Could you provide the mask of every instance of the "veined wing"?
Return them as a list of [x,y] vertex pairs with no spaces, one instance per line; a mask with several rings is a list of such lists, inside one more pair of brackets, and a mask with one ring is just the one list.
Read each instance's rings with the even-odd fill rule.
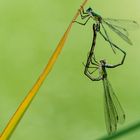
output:
[[105,79],[103,80],[104,92],[104,104],[105,118],[106,126],[108,134],[111,134],[117,130],[117,117],[116,117],[117,115],[116,110],[110,95],[110,88],[109,90],[107,79]]
[[116,19],[108,18],[104,18],[104,22],[105,21],[119,28],[121,28],[127,30],[134,30],[139,28],[139,24],[134,20],[122,19]]
[[125,114],[123,109],[117,97],[114,92],[112,87],[108,80],[107,79],[107,83],[110,90],[110,94],[111,98],[116,110],[117,114],[117,119],[118,123],[122,124],[123,122],[124,124],[125,118]]
[[123,27],[111,24],[105,20],[103,20],[103,24],[104,23],[113,31],[125,41],[129,44],[132,45],[132,43],[128,36],[128,31],[124,28]]
[[125,120],[125,115],[123,110],[113,90],[111,85],[108,80],[109,79],[103,79],[104,91],[104,100],[105,106],[104,104],[105,113],[105,117],[107,130],[109,134],[110,134],[116,131],[117,129],[117,123],[123,123]]

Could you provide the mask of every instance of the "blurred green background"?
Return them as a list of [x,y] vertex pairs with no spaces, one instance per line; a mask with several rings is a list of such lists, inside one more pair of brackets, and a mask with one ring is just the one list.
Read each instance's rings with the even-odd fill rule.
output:
[[[103,96],[103,91],[102,82],[91,82],[83,73],[84,68],[82,62],[86,61],[87,56],[92,40],[92,21],[85,27],[75,24],[72,29],[66,44],[59,58],[52,71],[44,83],[39,92],[12,136],[10,140],[93,140],[106,134],[106,131],[104,119]],[[72,0],[68,1],[64,0],[26,0],[22,1],[16,0],[0,0],[0,62],[1,66],[0,71],[0,131],[2,131],[17,108],[35,82],[47,63],[55,48],[79,6],[82,0]],[[128,45],[115,35],[111,38],[120,45],[127,53],[127,57],[124,65],[118,68],[108,71],[111,83],[126,113],[126,123],[118,128],[122,129],[140,120],[140,49],[139,42],[140,30],[135,30],[134,32],[130,31],[130,37],[133,42],[133,46]],[[140,23],[140,0],[135,0],[131,1],[125,0],[120,0],[114,1],[110,0],[106,1],[89,0],[86,8],[90,6],[94,8],[96,12],[105,17],[124,19],[134,19]],[[111,50],[99,35],[97,47],[97,57],[106,58],[110,64],[119,60],[118,56],[113,54]],[[122,138],[123,140],[140,139],[140,131],[137,131]]]

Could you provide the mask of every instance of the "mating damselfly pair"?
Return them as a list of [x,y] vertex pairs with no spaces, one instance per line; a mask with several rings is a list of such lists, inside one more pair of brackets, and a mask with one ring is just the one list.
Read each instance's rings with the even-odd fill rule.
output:
[[[89,20],[93,18],[94,23],[93,24],[93,39],[92,43],[87,60],[85,66],[84,74],[91,80],[94,81],[98,81],[102,80],[103,81],[104,93],[104,105],[105,119],[107,131],[110,135],[111,134],[117,130],[117,124],[119,123],[123,123],[125,120],[125,114],[118,99],[115,94],[109,81],[107,77],[107,73],[106,69],[109,68],[115,68],[123,64],[126,56],[126,52],[119,47],[111,41],[110,37],[105,27],[105,25],[107,26],[113,31],[120,37],[129,44],[132,45],[132,43],[128,36],[129,36],[128,29],[137,29],[139,26],[137,22],[133,20],[115,19],[108,18],[104,18],[98,14],[94,12],[92,8],[88,8],[85,12],[82,6],[80,10],[79,10],[81,17],[82,20],[85,20],[84,23],[77,21],[73,21],[81,25],[86,25]],[[99,33],[103,38],[103,39],[109,43],[114,53],[116,53],[116,52],[115,48],[122,53],[123,53],[123,57],[119,63],[117,64],[108,64],[105,59],[98,61],[95,57],[95,52],[94,50],[96,45],[97,33]],[[97,71],[98,69],[99,76],[93,76],[94,72]]]

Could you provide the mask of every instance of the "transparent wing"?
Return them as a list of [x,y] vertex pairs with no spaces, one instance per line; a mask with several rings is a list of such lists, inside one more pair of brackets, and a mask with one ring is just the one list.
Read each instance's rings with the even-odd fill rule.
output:
[[120,19],[119,19],[105,18],[104,17],[104,21],[105,21],[111,24],[112,25],[117,26],[115,27],[121,28],[127,30],[131,30],[138,29],[139,28],[139,24],[135,21],[134,20]]
[[115,53],[115,50],[112,44],[108,34],[103,24],[101,22],[101,25],[103,29],[105,35],[114,53]]
[[110,24],[110,23],[104,20],[103,19],[103,23],[104,23],[113,31],[125,41],[129,44],[132,45],[132,43],[128,36],[129,35],[127,30],[125,28],[117,26],[117,25]]
[[107,79],[107,84],[109,88],[110,92],[110,96],[115,107],[115,109],[117,113],[117,119],[118,123],[122,124],[123,122],[124,124],[125,118],[125,114],[123,109],[117,97],[114,92],[112,87],[108,80]]
[[110,88],[109,90],[107,79],[105,79],[103,80],[104,92],[104,104],[105,118],[106,126],[108,134],[111,134],[117,130],[117,113],[114,105],[111,98],[110,93]]

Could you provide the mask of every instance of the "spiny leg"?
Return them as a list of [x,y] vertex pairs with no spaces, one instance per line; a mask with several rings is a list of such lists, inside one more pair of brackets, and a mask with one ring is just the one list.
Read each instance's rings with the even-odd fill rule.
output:
[[91,72],[90,73],[89,69],[91,66],[90,67],[91,61],[92,54],[91,56],[90,54],[87,60],[87,64],[86,62],[84,73],[87,77],[93,81],[98,81],[102,79],[102,75],[98,75],[100,76],[96,78],[91,75],[91,74],[97,70],[99,69],[99,65],[94,63],[95,64],[91,64],[96,66],[92,66],[95,68],[95,71],[94,70]]
[[124,51],[123,54],[124,54],[122,59],[120,63],[112,65],[111,64],[107,64],[106,67],[109,68],[114,68],[124,64],[125,59],[126,57],[126,53]]
[[81,7],[80,11],[81,10],[83,14],[89,14],[86,12],[85,11],[82,5],[79,7]]
[[[78,21],[72,21],[75,22],[81,25],[85,26],[91,17],[89,15],[84,18],[87,18],[87,20],[83,24],[82,22],[78,22]],[[87,17],[88,17],[88,18]]]
[[[90,75],[92,74],[89,74],[88,68],[85,67],[84,73],[87,77],[93,81],[100,81],[102,79],[102,75],[98,75],[100,76],[96,78],[92,76]],[[98,69],[98,68],[97,67],[97,69]]]
[[82,20],[88,17],[90,16],[87,14],[82,13],[80,9],[79,8],[79,12]]
[[111,44],[113,45],[111,46],[113,46],[123,53],[123,57],[120,63],[113,65],[109,65],[109,64],[105,66],[108,68],[114,68],[118,66],[123,65],[124,61],[126,57],[126,52],[113,43],[105,37],[101,31],[99,33],[101,34],[103,38]]
[[[93,61],[94,59],[94,62],[98,65],[99,65],[98,60],[97,62],[96,58],[94,53],[92,58],[91,57],[91,62],[93,65]],[[92,61],[92,59],[93,57],[93,59]]]
[[94,68],[96,69],[90,72],[89,70],[87,71],[91,74],[92,74],[97,71],[98,68]]
[[87,66],[83,63],[81,63],[85,66],[83,67],[92,68],[98,68],[96,64],[96,66]]

